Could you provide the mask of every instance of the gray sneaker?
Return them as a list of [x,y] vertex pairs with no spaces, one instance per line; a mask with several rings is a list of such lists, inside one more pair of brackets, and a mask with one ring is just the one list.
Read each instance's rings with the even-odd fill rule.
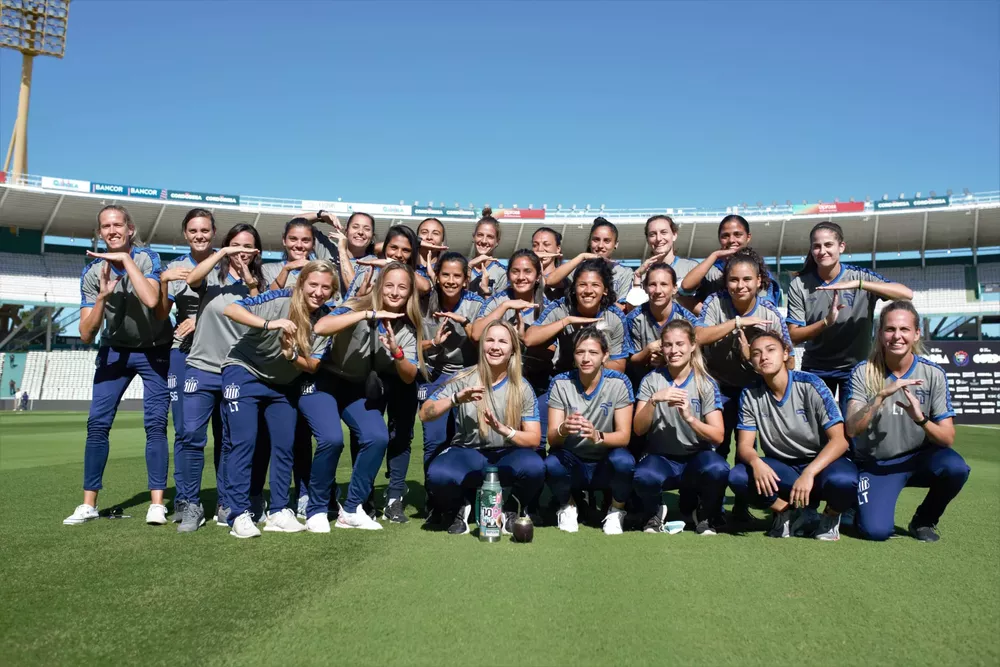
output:
[[790,508],[780,512],[775,512],[773,516],[772,526],[767,533],[767,536],[777,538],[787,538],[792,536],[790,526],[793,516],[793,510]]
[[250,496],[250,512],[254,523],[261,523],[265,521],[267,515],[268,503],[264,500],[263,495]]
[[812,536],[817,540],[828,541],[838,541],[840,538],[840,531],[841,515],[832,516],[824,512],[820,517],[820,521],[818,526]]
[[215,520],[216,520],[216,525],[221,526],[228,527],[228,517],[231,511],[229,507],[224,507],[220,505],[217,509]]
[[203,506],[199,503],[186,503],[183,516],[177,529],[179,533],[189,533],[194,532],[199,528],[205,524],[205,514]]
[[177,523],[182,522],[185,511],[185,508],[189,505],[188,501],[181,499],[175,499],[173,506],[173,511],[168,518],[169,522]]

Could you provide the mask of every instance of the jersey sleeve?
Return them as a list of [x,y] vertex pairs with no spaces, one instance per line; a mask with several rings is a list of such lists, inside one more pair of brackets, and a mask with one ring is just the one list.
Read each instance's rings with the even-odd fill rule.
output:
[[415,365],[419,365],[417,354],[417,340],[414,329],[408,323],[395,332],[396,342],[402,349],[406,360]]
[[262,265],[262,273],[265,283],[264,290],[269,289],[270,284],[273,283],[283,267],[283,262],[270,262]]
[[767,302],[760,303],[771,313],[776,325],[778,326],[782,339],[786,347],[789,351],[789,357],[795,357],[795,348],[791,340],[788,330],[785,318],[780,313],[775,305]]
[[757,431],[757,424],[755,415],[752,404],[752,398],[748,389],[744,389],[741,393],[739,401],[737,430],[750,431]]
[[811,389],[808,393],[811,408],[817,415],[817,420],[824,430],[844,421],[837,403],[829,389],[823,381],[814,376],[810,381]]
[[624,314],[616,307],[612,307],[608,310],[615,315],[611,320],[611,325],[606,332],[609,344],[610,360],[617,360],[624,359],[630,356],[632,352],[631,337],[626,334],[626,324]]
[[540,422],[539,410],[537,400],[533,390],[530,385],[526,380],[522,379],[522,421],[527,422]]
[[626,334],[628,337],[630,346],[634,353],[642,347],[641,343],[642,339],[641,322],[639,319],[641,317],[642,309],[637,307],[626,316]]
[[[91,307],[95,305],[100,291],[99,276],[101,270],[103,270],[103,266],[99,266],[96,262],[89,264],[85,268],[81,278],[81,307]],[[89,270],[96,265],[97,269]]]
[[632,387],[628,378],[622,375],[615,384],[614,391],[612,398],[615,410],[634,405],[635,401]]
[[796,277],[791,283],[788,291],[787,300],[787,313],[786,322],[789,324],[794,324],[798,326],[806,326],[805,300],[804,285],[800,277]]
[[314,242],[313,254],[315,259],[322,260],[333,261],[334,257],[339,257],[339,251],[335,244],[330,240],[326,234],[320,231],[313,226]]
[[865,377],[867,362],[863,362],[853,367],[850,377],[847,390],[847,402],[853,401],[866,402],[872,399],[866,386]]
[[456,394],[468,386],[470,386],[469,381],[475,374],[474,372],[471,376],[467,376],[450,380],[440,385],[428,398],[428,400],[436,400],[444,398],[449,398]]
[[656,371],[647,374],[641,381],[637,397],[638,401],[644,401],[648,402],[658,389],[657,386]]
[[631,288],[634,275],[634,271],[631,269],[620,264],[619,266],[622,270],[619,271],[618,279],[615,285],[616,295],[618,302],[623,302]]
[[714,326],[722,323],[726,319],[722,310],[720,301],[717,295],[713,294],[706,299],[703,305],[700,317],[696,320],[695,325],[702,328]]
[[291,295],[291,290],[285,289],[280,290],[273,290],[255,297],[250,297],[237,301],[237,304],[262,318],[266,320],[277,319],[282,317],[284,298],[289,298]]
[[567,312],[562,299],[557,301],[551,302],[541,314],[539,318],[534,324],[528,326],[540,326],[554,323],[566,316]]
[[506,299],[502,298],[502,295],[496,295],[483,303],[478,313],[477,317],[484,317],[495,311]]
[[934,371],[931,376],[932,380],[930,383],[929,412],[928,417],[936,423],[955,416],[945,373],[941,368],[934,366]]
[[145,247],[142,251],[136,253],[133,260],[146,278],[158,281],[162,270],[159,254]]
[[569,402],[565,400],[564,391],[563,387],[565,383],[561,381],[561,378],[556,378],[552,383],[549,393],[548,406],[566,411]]
[[721,394],[717,384],[712,378],[706,378],[699,390],[701,402],[701,418],[715,411],[723,410]]

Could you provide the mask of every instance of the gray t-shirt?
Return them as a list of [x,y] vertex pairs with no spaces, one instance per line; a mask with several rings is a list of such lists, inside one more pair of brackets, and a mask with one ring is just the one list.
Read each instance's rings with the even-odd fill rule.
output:
[[[609,342],[609,360],[626,359],[632,352],[627,332],[624,314],[616,305],[612,305],[598,314],[598,327],[603,331]],[[575,365],[573,353],[573,337],[582,327],[575,325],[569,325],[557,334],[555,340],[558,344],[557,357],[555,368],[555,373],[566,372],[573,369]],[[540,326],[554,323],[571,314],[565,298],[550,303],[532,326]]]
[[[196,317],[198,310],[198,294],[188,286],[186,280],[175,280],[168,283],[168,297],[174,306],[177,325],[187,319]],[[167,269],[182,268],[193,269],[196,265],[191,256],[187,254],[173,260],[167,265]],[[192,345],[194,332],[180,339],[175,333],[173,340],[172,349],[181,349],[185,351],[190,351]]]
[[[450,446],[480,449],[500,449],[517,446],[505,442],[503,436],[488,428],[485,440],[479,431],[478,411],[475,403],[463,403],[452,409],[455,431]],[[469,387],[488,385],[481,380],[477,369],[472,367],[441,386],[431,395],[430,400],[448,398]],[[483,398],[487,407],[501,423],[505,423],[508,378],[505,378],[492,387],[492,400],[488,394]],[[521,416],[522,422],[540,422],[536,396],[527,382],[523,377],[521,381],[522,389]],[[520,431],[522,424],[504,424]]]
[[[855,437],[854,442],[857,458],[883,460],[894,458],[917,450],[929,443],[923,428],[917,425],[896,402],[905,402],[906,398],[901,391],[884,401],[878,413],[874,415],[866,432]],[[909,387],[910,391],[919,400],[923,414],[936,423],[954,416],[946,375],[942,368],[924,357],[914,354],[914,361],[910,368],[899,378],[889,372],[882,387],[899,379],[923,379],[923,385]],[[867,403],[876,397],[865,386],[865,373],[868,362],[863,362],[855,367],[851,375],[847,400]]]
[[[662,329],[653,316],[648,302],[631,311],[626,317],[626,324],[633,355],[641,350],[651,343],[660,340]],[[627,374],[634,385],[638,385],[650,370],[650,364],[636,365],[629,360],[626,367]],[[679,319],[687,321],[694,325],[698,319],[674,300],[666,323]]]
[[[486,296],[496,294],[505,289],[508,285],[506,270],[500,262],[495,259],[488,263],[485,269],[488,276],[489,286],[489,292]],[[484,269],[480,266],[471,270],[472,278],[469,284],[469,289],[477,293],[482,295],[480,284],[481,277]]]
[[676,285],[679,286],[687,274],[700,263],[696,261],[688,258],[676,256],[670,265],[676,276]]
[[[522,344],[522,375],[531,385],[536,395],[542,395],[548,390],[551,380],[555,351],[549,348],[547,344],[528,348]],[[492,313],[508,301],[514,298],[510,287],[485,301],[478,315],[479,319]],[[530,326],[550,302],[543,295],[543,302],[540,308],[531,307],[520,311],[520,319],[526,327]],[[518,327],[518,313],[512,310],[508,310],[499,318]]]
[[[563,410],[566,416],[574,412],[582,414],[597,430],[605,433],[614,431],[614,415],[616,410],[634,405],[634,397],[631,383],[622,373],[602,368],[602,376],[593,392],[588,394],[580,382],[578,370],[559,374],[553,379],[549,392],[549,407]],[[587,461],[598,461],[606,457],[611,450],[608,446],[595,444],[593,440],[582,438],[578,435],[571,435],[566,438],[562,447]]]
[[842,263],[840,274],[828,283],[821,280],[815,272],[800,274],[791,281],[787,297],[788,312],[786,320],[790,324],[806,326],[822,320],[827,316],[834,294],[839,294],[841,310],[834,325],[825,329],[816,337],[804,343],[803,369],[846,378],[853,367],[868,357],[873,340],[873,327],[874,313],[879,297],[863,289],[838,291],[821,291],[816,288],[844,281],[862,280],[868,283],[883,283],[888,282],[885,278],[871,270]]
[[[724,273],[727,257],[716,261],[709,269],[698,288],[693,292],[678,290],[685,296],[694,297],[696,301],[703,302],[713,294],[720,291],[726,291]],[[780,283],[775,275],[768,268],[768,275],[770,282],[768,289],[761,289],[757,296],[766,298],[776,305],[780,305],[781,297]],[[689,267],[685,273],[685,276],[693,268]],[[678,286],[682,280],[678,274]]]
[[[612,285],[615,292],[616,302],[623,302],[629,291],[631,291],[634,274],[633,270],[617,261],[612,260],[609,262],[612,273]],[[570,282],[570,288],[574,280],[578,269],[575,269],[569,276]]]
[[[659,403],[654,406],[654,414],[646,440],[645,453],[673,457],[682,457],[707,449],[715,449],[712,443],[700,440],[692,427],[684,420],[680,410],[665,403]],[[690,372],[683,382],[676,383],[666,368],[657,368],[646,375],[641,382],[638,397],[639,401],[649,401],[656,392],[672,387],[685,390],[690,401],[692,414],[697,416],[702,422],[708,414],[723,409],[718,386],[712,378],[706,376],[700,385],[695,379],[694,373]]]
[[[372,368],[382,375],[396,375],[395,362],[377,336],[386,334],[385,324],[379,320],[377,330],[372,341],[371,322],[363,320],[331,337],[322,358],[322,368],[337,376],[353,382],[363,382]],[[417,339],[413,325],[405,317],[391,321],[396,342],[403,350],[404,358],[418,366],[417,349]],[[343,306],[332,311],[332,316],[352,312],[350,308]],[[374,341],[374,357],[371,349]]]
[[757,432],[762,450],[766,456],[784,460],[810,460],[816,457],[827,442],[826,429],[843,421],[839,408],[829,389],[819,377],[808,372],[789,371],[789,381],[784,395],[780,401],[776,400],[767,385],[762,381],[751,387],[746,388],[741,392],[737,430]]
[[[760,379],[750,362],[743,359],[740,349],[740,339],[737,333],[731,332],[716,342],[702,347],[710,374],[722,385],[733,387],[747,387]],[[696,326],[703,327],[711,327],[733,319],[739,314],[733,304],[728,292],[717,292],[706,300]],[[768,300],[758,297],[753,309],[742,317],[755,317],[767,320],[770,324],[770,330],[779,332],[786,345],[791,350],[790,355],[795,355],[785,321],[775,306]]]
[[[264,280],[264,289],[269,290],[271,285],[280,273],[282,269],[287,262],[283,261],[264,263],[262,266],[262,272]],[[295,269],[288,272],[283,289],[291,290],[294,287],[301,269]]]
[[222,365],[231,350],[248,328],[235,322],[222,313],[229,304],[248,298],[249,290],[243,282],[227,274],[224,284],[219,278],[216,266],[195,290],[199,298],[199,307],[191,350],[187,359],[187,365],[200,370],[213,373],[221,373]]
[[[134,349],[152,347],[170,344],[173,338],[173,327],[169,320],[160,320],[156,318],[154,310],[145,306],[140,300],[126,271],[116,269],[112,264],[110,280],[118,280],[112,292],[105,301],[104,312],[104,323],[101,335],[101,345]],[[94,307],[100,291],[100,278],[106,261],[98,259],[89,263],[83,270],[81,278],[81,308]],[[161,270],[160,258],[156,252],[144,247],[133,247],[129,255],[145,277],[158,282]]]
[[[433,340],[442,325],[451,332],[441,346],[433,346],[428,349],[425,359],[430,377],[433,380],[444,374],[453,374],[465,368],[476,364],[478,357],[478,345],[467,336],[464,326],[446,318],[437,318],[431,313],[427,313],[423,320],[425,340]],[[479,313],[485,301],[477,294],[464,290],[456,307],[451,311],[467,319],[471,323]]]
[[[266,330],[254,328],[248,328],[230,351],[221,366],[240,365],[267,384],[284,385],[290,384],[303,372],[283,356],[281,349],[281,329]],[[269,291],[259,296],[246,298],[235,303],[266,320],[288,318],[292,291],[287,289]],[[313,335],[311,349],[299,354],[309,354],[314,358],[320,358],[328,341],[327,337]],[[311,319],[314,322],[329,311],[324,305],[314,312]]]

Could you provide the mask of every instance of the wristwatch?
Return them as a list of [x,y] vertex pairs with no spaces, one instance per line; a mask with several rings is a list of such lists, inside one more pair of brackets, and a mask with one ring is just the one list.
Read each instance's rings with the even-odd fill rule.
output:
[[321,209],[318,211],[317,212],[317,218],[322,218],[322,217],[325,212],[325,210]]
[[917,425],[922,427],[924,425],[929,421],[929,417],[925,414],[922,419],[914,422]]

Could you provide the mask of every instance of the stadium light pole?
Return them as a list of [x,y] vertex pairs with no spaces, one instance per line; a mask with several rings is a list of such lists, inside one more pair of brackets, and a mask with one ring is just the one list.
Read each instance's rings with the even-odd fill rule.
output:
[[27,172],[27,135],[29,106],[34,56],[40,55],[53,56],[61,59],[64,54],[70,0],[0,0],[0,47],[20,51],[22,55],[22,68],[16,120],[8,148],[3,171],[9,171],[14,180]]

